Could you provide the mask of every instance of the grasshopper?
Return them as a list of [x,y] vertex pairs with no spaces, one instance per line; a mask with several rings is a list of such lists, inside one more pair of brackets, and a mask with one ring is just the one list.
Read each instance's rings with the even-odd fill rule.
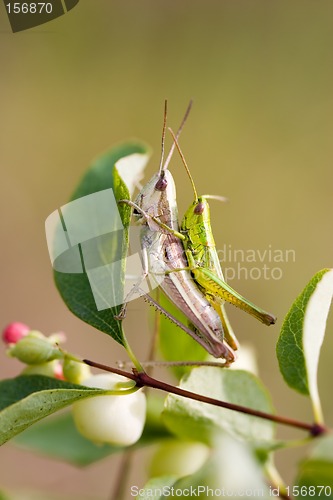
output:
[[210,195],[205,195],[198,197],[194,182],[190,173],[187,163],[178,143],[177,137],[174,134],[170,128],[174,141],[191,182],[194,194],[194,201],[186,212],[180,226],[180,232],[188,262],[188,267],[200,289],[219,315],[223,326],[227,343],[235,350],[238,348],[238,342],[232,330],[224,309],[225,302],[232,304],[250,314],[266,325],[270,325],[275,323],[276,317],[260,308],[246,299],[225,282],[217,252],[210,222],[210,209],[207,200],[210,198],[223,200],[223,198]]
[[[142,251],[143,275],[140,281],[133,289],[139,290],[140,284],[147,276],[154,279],[154,273],[163,275],[163,280],[159,285],[168,298],[182,311],[194,328],[194,330],[181,326],[188,333],[211,354],[216,357],[223,357],[228,364],[236,359],[233,349],[224,341],[224,332],[220,317],[214,306],[192,278],[185,256],[178,225],[178,215],[175,184],[172,176],[167,167],[174,149],[174,143],[164,164],[163,160],[166,125],[166,106],[165,104],[164,120],[162,138],[162,149],[159,170],[142,189],[134,203],[128,200],[120,200],[119,203],[126,203],[133,208],[133,214],[137,221],[142,227],[140,236]],[[176,136],[179,136],[190,109],[190,104]],[[117,319],[123,319],[123,309]]]

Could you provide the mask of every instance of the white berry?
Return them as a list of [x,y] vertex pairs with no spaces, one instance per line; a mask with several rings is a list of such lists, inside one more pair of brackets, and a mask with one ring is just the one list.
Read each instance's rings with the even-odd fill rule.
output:
[[[144,427],[146,412],[146,398],[141,389],[134,393],[127,395],[122,395],[116,396],[110,395],[91,397],[73,404],[73,415],[76,426],[79,432],[88,439],[97,443],[106,443],[125,446],[135,443],[140,437]],[[118,390],[117,383],[128,381],[123,377],[112,373],[106,374],[94,375],[85,380],[82,385],[104,389],[113,390]]]

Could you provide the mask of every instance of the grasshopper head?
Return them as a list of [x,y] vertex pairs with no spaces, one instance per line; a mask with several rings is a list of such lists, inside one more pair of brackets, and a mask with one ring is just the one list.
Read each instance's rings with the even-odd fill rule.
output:
[[199,225],[203,223],[210,222],[210,208],[207,199],[203,196],[196,199],[185,213],[182,225],[182,230],[187,230]]
[[176,192],[175,185],[172,175],[167,169],[160,174],[156,173],[144,187],[136,198],[135,203],[150,216],[160,219],[163,223],[170,225],[173,222],[177,220]]

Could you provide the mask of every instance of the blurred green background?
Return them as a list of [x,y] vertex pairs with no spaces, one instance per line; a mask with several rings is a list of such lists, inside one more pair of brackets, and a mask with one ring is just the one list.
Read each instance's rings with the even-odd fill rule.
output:
[[[169,99],[169,125],[176,129],[190,98],[194,98],[194,106],[180,142],[200,193],[224,194],[231,201],[226,205],[211,203],[212,219],[217,248],[231,244],[233,249],[294,249],[296,262],[271,263],[266,260],[264,264],[283,269],[280,280],[245,280],[244,275],[230,283],[244,295],[278,316],[278,324],[268,329],[238,310],[229,311],[233,326],[241,342],[253,342],[257,350],[261,376],[271,391],[278,413],[310,421],[312,417],[308,401],[287,388],[281,378],[275,357],[275,346],[282,320],[293,300],[316,271],[332,265],[332,219],[333,32],[332,28],[333,6],[331,1],[316,2],[305,0],[292,2],[187,0],[181,2],[82,0],[76,8],[51,23],[12,35],[3,4],[0,8],[1,79],[0,132],[2,266],[1,326],[13,321],[22,321],[47,333],[63,330],[68,334],[68,350],[108,364],[125,357],[123,350],[105,335],[83,324],[68,312],[55,289],[44,236],[44,222],[47,216],[66,201],[92,159],[115,143],[136,136],[152,145],[154,155],[148,167],[147,178],[155,171],[159,157],[164,98]],[[5,487],[84,494],[94,499],[107,497],[117,473],[118,458],[112,458],[83,471],[17,450],[6,444],[0,451],[0,481]],[[140,358],[147,357],[149,341],[148,327],[136,328],[147,319],[148,307],[142,300],[131,304],[125,327]],[[330,318],[320,366],[320,391],[327,420],[332,424],[333,412],[331,381],[332,322]],[[179,160],[175,158],[172,167],[178,190],[179,209],[182,214],[192,199],[191,186]],[[276,457],[285,480],[291,484],[298,452],[285,451]],[[147,452],[134,460],[135,469],[130,479],[131,484],[144,484]],[[20,369],[19,363],[7,359],[1,351],[1,378],[15,376]],[[279,437],[302,437],[301,433],[279,428]],[[264,265],[260,263],[241,263],[249,269]]]

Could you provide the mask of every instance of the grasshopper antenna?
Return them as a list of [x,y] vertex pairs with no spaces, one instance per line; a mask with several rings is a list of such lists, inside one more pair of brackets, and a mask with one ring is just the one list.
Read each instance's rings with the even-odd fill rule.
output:
[[[189,114],[191,110],[193,102],[193,100],[191,99],[187,108],[184,116],[176,135],[176,139],[178,139],[187,120]],[[163,168],[163,171],[167,170],[169,164],[175,148],[175,142],[173,142]]]
[[[175,135],[171,128],[169,127],[168,129],[172,135],[174,141],[173,146],[176,146],[180,155],[185,168],[193,188],[195,198],[195,202],[199,202],[198,197],[194,182],[189,169],[183,153],[178,142],[177,136],[180,134]],[[201,198],[211,199],[216,200],[223,202],[227,202],[230,201],[226,197],[218,195],[202,195]]]
[[218,195],[212,195],[206,194],[208,195],[202,195],[202,198],[211,199],[226,203],[229,202],[229,199],[226,197]]
[[164,153],[165,147],[166,124],[167,122],[167,100],[165,100],[164,107],[164,116],[162,134],[161,151],[161,155],[159,169],[159,174],[161,175],[163,168]]
[[177,138],[171,128],[168,128],[173,138],[174,142],[174,146],[178,147],[177,148],[183,163],[186,170],[192,186],[194,193],[195,198],[195,202],[199,202],[197,193],[194,182],[188,167],[187,163],[179,145]]

